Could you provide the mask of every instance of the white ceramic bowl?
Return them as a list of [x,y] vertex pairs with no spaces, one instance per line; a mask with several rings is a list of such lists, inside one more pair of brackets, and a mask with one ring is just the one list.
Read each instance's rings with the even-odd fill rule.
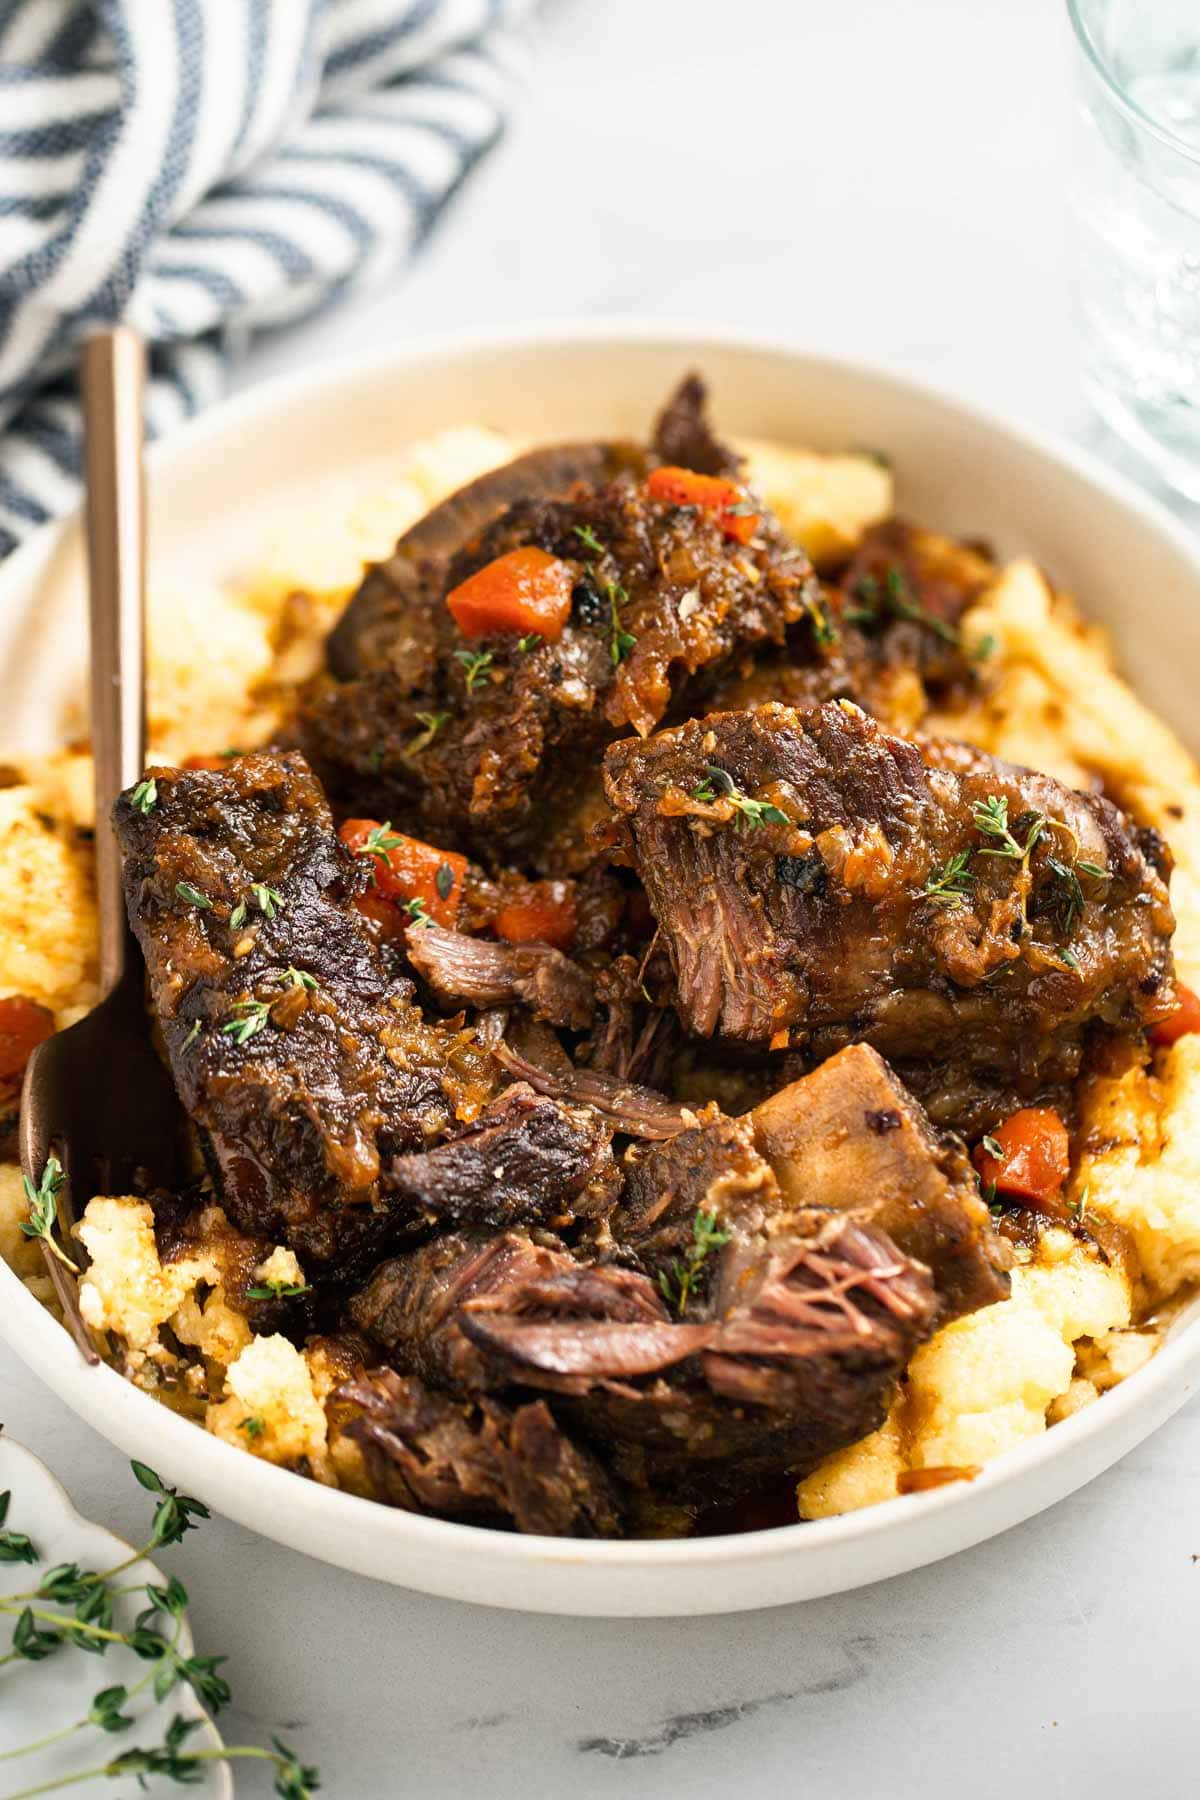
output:
[[[151,456],[154,570],[221,579],[248,564],[270,521],[311,515],[333,476],[372,487],[398,447],[454,422],[482,421],[532,440],[642,432],[671,384],[692,365],[708,377],[722,429],[827,449],[867,443],[895,460],[901,510],[938,527],[990,537],[1002,554],[1029,552],[1114,631],[1127,668],[1144,694],[1184,737],[1195,741],[1194,685],[1200,666],[1200,557],[1182,529],[1144,495],[1087,457],[894,374],[704,332],[605,326],[430,343],[262,386],[183,431]],[[1181,1314],[1158,1357],[1102,1401],[994,1464],[977,1479],[827,1521],[733,1537],[677,1542],[592,1543],[523,1537],[407,1515],[303,1480],[233,1449],[162,1407],[105,1367],[86,1368],[70,1340],[7,1269],[0,1267],[0,1336],[49,1386],[103,1434],[221,1512],[281,1542],[362,1573],[439,1595],[540,1612],[643,1616],[736,1611],[838,1592],[930,1562],[995,1534],[1067,1495],[1124,1455],[1186,1400],[1200,1371],[1200,1303]],[[0,569],[0,696],[7,746],[45,743],[51,693],[78,677],[82,628],[80,531],[74,520],[29,542]]]

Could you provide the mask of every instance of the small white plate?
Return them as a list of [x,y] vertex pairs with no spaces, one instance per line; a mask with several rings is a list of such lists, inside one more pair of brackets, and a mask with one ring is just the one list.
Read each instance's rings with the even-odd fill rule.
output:
[[[159,1704],[148,1686],[128,1703],[135,1723],[122,1733],[106,1733],[92,1726],[40,1751],[17,1757],[10,1753],[84,1716],[98,1690],[120,1684],[132,1690],[146,1676],[149,1665],[124,1645],[113,1645],[102,1658],[67,1645],[40,1661],[17,1660],[0,1669],[0,1795],[15,1794],[42,1783],[63,1782],[130,1749],[158,1745],[175,1715],[204,1721],[186,1740],[186,1749],[220,1749],[223,1742],[189,1687],[180,1684]],[[0,1599],[34,1590],[50,1569],[62,1563],[77,1563],[81,1569],[108,1570],[132,1555],[132,1546],[77,1513],[64,1489],[36,1457],[9,1439],[0,1436],[0,1493],[11,1492],[5,1528],[26,1533],[40,1554],[37,1563],[0,1563]],[[233,1786],[227,1765],[217,1761],[204,1765],[202,1779],[186,1790],[201,1800],[232,1800]],[[180,1792],[176,1783],[149,1777],[142,1791],[132,1774],[126,1780],[95,1783],[115,1800],[144,1791],[157,1796]],[[121,1575],[121,1586],[165,1585],[165,1576],[144,1558]],[[118,1601],[115,1617],[122,1630],[149,1604],[139,1591]],[[7,1651],[16,1615],[5,1615],[0,1638],[0,1656]],[[192,1654],[193,1640],[185,1614],[178,1643],[184,1655]],[[50,1611],[70,1613],[71,1607],[42,1602]],[[139,1491],[131,1484],[131,1505]]]
[[[1110,629],[1140,693],[1197,749],[1195,693],[1200,670],[1200,559],[1190,537],[1161,507],[1091,457],[895,374],[725,334],[607,323],[488,338],[452,337],[262,385],[183,430],[151,453],[152,578],[223,582],[254,564],[255,548],[282,522],[319,516],[333,482],[374,492],[402,446],[450,425],[478,421],[532,442],[641,433],[684,370],[699,368],[712,385],[715,415],[725,431],[827,449],[876,445],[895,460],[900,511],[952,532],[989,537],[1001,555],[1030,554]],[[87,1368],[69,1338],[6,1267],[0,1266],[0,1337],[70,1405],[129,1455],[147,1457],[172,1481],[265,1536],[367,1575],[444,1596],[533,1611],[642,1616],[731,1612],[838,1592],[937,1560],[1003,1530],[1069,1494],[1129,1451],[1189,1398],[1200,1372],[1200,1302],[1181,1312],[1156,1359],[1101,1401],[993,1464],[977,1479],[820,1522],[731,1537],[673,1542],[584,1542],[525,1537],[409,1515],[304,1480],[230,1447],[132,1387],[108,1367]],[[77,518],[35,537],[0,568],[0,751],[44,743],[62,687],[81,683],[83,662],[82,543]]]

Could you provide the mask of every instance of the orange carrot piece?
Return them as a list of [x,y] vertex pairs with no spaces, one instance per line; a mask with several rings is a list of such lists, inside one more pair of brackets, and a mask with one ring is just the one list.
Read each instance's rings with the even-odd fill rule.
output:
[[457,923],[468,859],[391,830],[390,823],[366,819],[348,819],[339,830],[343,842],[354,854],[370,858],[377,896],[414,916],[424,916],[436,923],[451,928]]
[[534,634],[551,641],[558,639],[570,614],[575,573],[569,564],[536,547],[528,546],[511,551],[485,566],[449,592],[445,602],[459,630],[465,637],[474,638],[505,632]]
[[1059,1193],[1070,1169],[1069,1137],[1061,1117],[1051,1108],[1026,1108],[1014,1113],[991,1133],[991,1141],[999,1150],[999,1156],[983,1142],[974,1149],[974,1161],[984,1184],[994,1183],[997,1191],[1021,1197],[1037,1209]]
[[1177,1006],[1175,1012],[1151,1028],[1149,1035],[1154,1046],[1169,1046],[1185,1035],[1200,1032],[1200,996],[1184,984],[1176,982]]
[[760,514],[742,510],[748,503],[744,490],[726,478],[702,474],[678,467],[664,466],[653,470],[646,481],[646,488],[651,497],[676,506],[696,506],[715,515],[715,520],[723,534],[740,543],[747,543],[760,524]]

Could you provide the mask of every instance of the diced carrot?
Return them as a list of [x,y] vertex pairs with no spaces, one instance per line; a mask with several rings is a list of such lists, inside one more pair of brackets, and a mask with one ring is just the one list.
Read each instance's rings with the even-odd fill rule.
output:
[[746,495],[738,485],[727,479],[672,466],[663,466],[652,471],[646,482],[647,491],[652,497],[677,506],[696,506],[714,514],[718,525],[723,534],[740,543],[747,543],[760,525],[760,514],[739,510],[747,505]]
[[33,1049],[51,1035],[55,1028],[53,1014],[46,1008],[21,994],[0,999],[0,1080],[11,1082],[22,1075]]
[[524,892],[501,906],[493,918],[493,927],[498,937],[510,943],[544,942],[564,951],[573,942],[576,926],[576,906],[573,884],[561,880],[530,883]]
[[423,914],[437,924],[454,927],[461,902],[468,859],[391,830],[390,823],[366,819],[351,819],[344,821],[339,834],[352,853],[370,858],[374,875],[376,896],[402,910],[412,903],[418,903]]
[[1035,1208],[1057,1195],[1066,1180],[1070,1168],[1069,1139],[1063,1120],[1050,1108],[1028,1108],[1017,1111],[997,1127],[991,1138],[1000,1155],[982,1143],[974,1150],[974,1161],[984,1184],[994,1184],[998,1191],[1022,1197]]
[[501,555],[449,592],[445,602],[462,635],[473,638],[504,632],[535,634],[547,640],[557,640],[570,614],[575,574],[569,564],[536,547],[528,546]]
[[1151,1042],[1158,1047],[1174,1044],[1180,1037],[1200,1031],[1200,996],[1184,984],[1176,982],[1177,1009],[1168,1017],[1152,1027],[1149,1034]]

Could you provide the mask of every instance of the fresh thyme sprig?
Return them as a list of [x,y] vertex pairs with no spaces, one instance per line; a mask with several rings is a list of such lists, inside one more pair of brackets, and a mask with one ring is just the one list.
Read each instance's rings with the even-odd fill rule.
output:
[[605,554],[605,546],[598,538],[590,526],[574,525],[572,530],[588,550],[598,557]]
[[768,824],[790,824],[787,814],[773,804],[753,799],[744,793],[725,770],[714,764],[708,764],[704,779],[690,792],[690,797],[711,805],[720,800],[727,800],[734,808],[738,816],[737,824],[756,829]]
[[317,991],[319,985],[315,977],[310,973],[289,965],[287,969],[283,971],[279,979],[288,986],[295,989],[301,988],[313,992]]
[[812,626],[814,644],[819,648],[828,648],[836,643],[839,635],[828,607],[823,597],[818,594],[806,602],[806,610]]
[[[254,903],[260,912],[269,920],[274,919],[277,913],[283,909],[286,903],[282,895],[275,889],[262,882],[251,883],[250,891]],[[248,901],[242,900],[235,907],[230,915],[229,924],[232,929],[237,930],[244,924],[248,913]]]
[[70,1273],[78,1275],[80,1271],[75,1263],[60,1246],[55,1236],[58,1219],[58,1196],[64,1184],[64,1174],[58,1158],[51,1154],[45,1163],[39,1183],[36,1188],[28,1176],[22,1175],[22,1185],[28,1209],[28,1217],[18,1223],[22,1235],[38,1240]]
[[618,583],[609,580],[605,585],[605,593],[610,607],[610,658],[615,668],[636,645],[636,636],[625,629],[621,623],[620,608],[629,600],[628,592]]
[[130,806],[145,815],[155,808],[158,796],[156,778],[148,777],[136,784],[130,796]]
[[372,828],[356,853],[363,856],[369,856],[386,867],[388,864],[390,851],[402,843],[402,837],[392,832],[390,819]]
[[272,1002],[253,999],[236,1003],[229,1018],[219,1027],[222,1033],[229,1036],[239,1045],[243,1045],[260,1033],[268,1024]]
[[989,795],[972,807],[972,819],[976,829],[991,842],[979,849],[979,854],[1000,857],[1027,863],[1036,845],[1045,833],[1047,821],[1044,815],[1037,813],[1023,815],[1013,823],[1026,829],[1025,843],[1019,843],[1010,827],[1007,796]]
[[689,1303],[702,1267],[711,1253],[730,1241],[731,1233],[718,1229],[717,1214],[697,1210],[693,1223],[692,1241],[683,1258],[675,1260],[670,1270],[661,1270],[659,1276],[659,1287],[667,1303],[673,1306],[678,1316],[682,1316]]
[[407,913],[414,925],[425,927],[431,927],[434,922],[428,911],[425,901],[418,895],[402,903],[401,910]]
[[407,754],[411,755],[418,754],[430,745],[441,728],[451,717],[450,712],[430,712],[418,711],[414,715],[423,727],[422,731],[414,736],[407,746]]
[[951,907],[963,905],[965,896],[973,890],[975,878],[969,869],[970,850],[963,850],[953,854],[941,868],[934,871],[926,881],[921,891],[923,895],[941,905]]
[[[139,1721],[133,1702],[148,1691],[158,1705],[180,1686],[190,1687],[200,1704],[215,1716],[231,1697],[230,1685],[220,1671],[224,1656],[184,1654],[180,1645],[189,1593],[176,1576],[140,1587],[148,1602],[127,1630],[114,1623],[115,1598],[138,1589],[114,1586],[114,1579],[154,1550],[178,1542],[196,1519],[209,1516],[204,1505],[168,1486],[146,1464],[132,1464],[138,1483],[158,1497],[148,1542],[109,1570],[86,1570],[71,1562],[48,1570],[34,1589],[0,1598],[0,1613],[15,1618],[10,1649],[0,1662],[41,1662],[72,1647],[103,1656],[113,1644],[125,1646],[148,1665],[146,1674],[133,1685],[111,1684],[97,1690],[82,1717],[37,1739],[0,1753],[0,1761],[16,1760],[92,1729],[111,1736],[132,1730]],[[301,1763],[293,1749],[274,1737],[270,1749],[250,1744],[188,1751],[187,1739],[205,1720],[175,1714],[158,1744],[132,1747],[91,1768],[11,1793],[7,1800],[26,1800],[89,1780],[134,1777],[142,1787],[153,1774],[186,1786],[198,1782],[207,1762],[257,1760],[273,1765],[275,1793],[283,1800],[308,1800],[320,1787],[319,1770]],[[24,1533],[4,1532],[0,1534],[0,1560],[38,1563],[38,1549]],[[7,1516],[10,1495],[0,1496],[0,1525]],[[4,1554],[4,1545],[16,1546],[12,1554]]]
[[854,586],[853,596],[861,604],[847,606],[844,613],[845,620],[873,629],[879,628],[888,615],[918,624],[931,631],[947,644],[956,645],[961,641],[961,634],[956,627],[928,611],[912,591],[904,571],[895,564],[886,570],[882,587],[876,575],[868,574],[860,577]]
[[3,1528],[8,1513],[11,1497],[11,1489],[0,1494],[0,1563],[35,1563],[38,1559],[38,1554],[27,1534]]
[[489,651],[476,652],[465,650],[454,651],[455,658],[462,664],[467,692],[474,693],[494,663],[494,653]]

